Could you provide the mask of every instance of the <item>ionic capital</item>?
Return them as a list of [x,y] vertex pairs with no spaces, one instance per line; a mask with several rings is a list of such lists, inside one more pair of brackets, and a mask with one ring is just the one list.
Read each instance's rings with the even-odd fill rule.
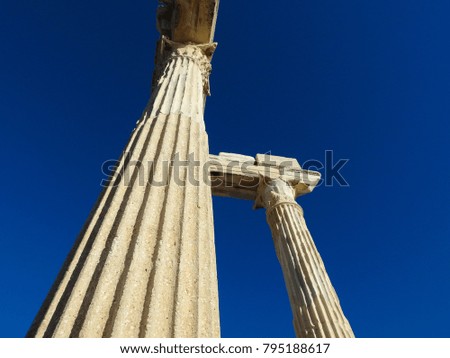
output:
[[268,181],[263,181],[260,185],[258,189],[257,200],[256,198],[255,207],[262,207],[266,208],[268,214],[276,207],[285,204],[290,205],[294,205],[301,210],[301,208],[295,200],[296,195],[295,188],[289,183],[280,178]]

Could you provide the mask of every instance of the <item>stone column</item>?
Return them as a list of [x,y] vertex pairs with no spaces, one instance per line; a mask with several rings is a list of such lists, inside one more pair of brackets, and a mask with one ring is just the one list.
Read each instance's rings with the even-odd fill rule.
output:
[[209,61],[216,44],[197,45],[176,43],[163,38],[162,48],[164,52],[152,99],[132,135],[112,179],[100,197],[56,281],[28,333],[28,337],[219,337],[220,333],[211,193],[202,169],[209,155],[208,140],[203,119],[204,101],[208,91],[208,79],[211,68]]
[[307,338],[327,338],[354,337],[352,330],[342,311],[339,300],[327,274],[324,265],[306,225],[303,215],[303,209],[296,203],[294,189],[287,183],[279,178],[266,183],[262,184],[259,190],[257,204],[266,208],[267,220],[271,229],[277,255],[282,268],[293,314],[293,322],[297,337]]

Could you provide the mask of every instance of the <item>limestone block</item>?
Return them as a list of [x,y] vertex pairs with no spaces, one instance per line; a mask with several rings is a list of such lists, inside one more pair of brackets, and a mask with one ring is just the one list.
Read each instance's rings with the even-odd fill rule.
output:
[[157,16],[158,31],[163,35],[167,36],[170,40],[183,43],[207,44],[213,41],[217,18],[219,4],[219,0],[160,0]]
[[220,158],[226,159],[230,161],[235,161],[245,163],[255,163],[255,158],[254,158],[251,156],[243,155],[234,153],[220,152],[219,155]]
[[268,166],[280,167],[292,169],[301,169],[301,167],[297,160],[292,158],[277,156],[272,155],[268,154],[257,154],[256,157],[256,163],[257,165]]

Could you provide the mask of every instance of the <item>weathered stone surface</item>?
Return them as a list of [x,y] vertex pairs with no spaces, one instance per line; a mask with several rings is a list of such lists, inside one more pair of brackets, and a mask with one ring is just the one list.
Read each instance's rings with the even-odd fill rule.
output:
[[[294,326],[299,337],[353,337],[353,333],[341,309],[339,301],[303,218],[303,209],[294,201],[297,196],[310,193],[320,181],[320,173],[302,169],[296,159],[260,154],[255,158],[232,153],[221,153],[217,156],[209,155],[208,142],[203,116],[205,99],[209,92],[210,62],[216,46],[213,40],[219,0],[161,0],[158,10],[158,27],[162,35],[157,47],[152,96],[142,118],[138,121],[111,180],[99,198],[51,290],[28,333],[27,337],[219,337],[220,333],[211,194],[254,200],[256,208],[265,206],[277,253],[282,267],[294,317]],[[212,179],[212,189],[207,183]]]
[[213,41],[217,18],[219,4],[219,0],[160,0],[158,12],[158,28],[161,34],[176,42],[185,43],[194,43],[198,44],[209,43]]
[[[278,163],[295,163],[291,167],[273,165],[269,166],[257,164],[255,158],[248,156],[240,155],[232,153],[221,153],[218,155],[209,155],[209,167],[212,183],[211,183],[213,195],[222,196],[255,201],[257,198],[257,191],[262,182],[280,178],[290,183],[296,192],[296,196],[304,195],[310,193],[320,181],[321,176],[319,172],[304,170],[296,166],[297,160],[292,158],[274,157],[283,159]],[[257,200],[256,207],[262,207]]]
[[219,156],[221,159],[225,159],[230,161],[234,161],[244,163],[249,163],[254,164],[256,159],[250,156],[233,153],[221,152],[220,151]]
[[256,165],[269,166],[286,168],[299,170],[302,168],[301,167],[297,160],[293,158],[284,157],[271,155],[272,154],[257,154],[255,160],[256,158]]
[[316,248],[305,222],[302,208],[295,202],[295,189],[288,183],[280,179],[275,179],[260,186],[259,190],[258,201],[266,208],[267,220],[270,226],[277,255],[281,265],[292,309],[294,327],[298,337],[307,338],[346,338],[355,337],[352,330],[342,311],[339,300],[326,272],[324,264]]
[[[208,141],[203,118],[205,91],[205,77],[209,75],[210,68],[205,46],[177,43],[165,58],[164,69],[155,86],[152,99],[132,135],[110,184],[100,197],[53,287],[28,333],[28,337],[219,337],[220,333],[211,192],[201,170],[208,159]],[[196,183],[189,180],[187,167],[177,167],[171,163],[177,158],[181,161],[198,161],[200,166],[193,166]]]

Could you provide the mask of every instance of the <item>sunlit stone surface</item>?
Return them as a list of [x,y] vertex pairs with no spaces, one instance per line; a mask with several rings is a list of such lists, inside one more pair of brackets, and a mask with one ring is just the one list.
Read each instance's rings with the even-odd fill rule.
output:
[[[170,31],[165,30],[159,44],[152,97],[147,108],[132,135],[111,181],[99,199],[47,298],[28,333],[28,337],[218,337],[220,333],[211,192],[202,169],[209,156],[208,141],[203,118],[205,98],[209,91],[210,60],[215,48],[212,38],[217,10],[217,1],[178,1],[183,14],[177,16],[169,5],[159,8],[160,15],[169,18],[177,17],[178,23],[171,25]],[[189,180],[187,166],[167,165],[176,159],[182,162],[196,161],[192,175],[197,180]],[[197,35],[207,43],[195,43],[196,27],[191,24],[192,17],[202,15]],[[180,28],[189,28],[190,38],[182,39],[178,34]]]
[[353,337],[353,332],[343,313],[337,296],[305,223],[302,209],[295,201],[296,197],[310,193],[320,181],[320,173],[302,169],[296,159],[262,154],[253,157],[230,153],[210,154],[203,115],[205,100],[209,92],[210,62],[216,46],[213,40],[219,0],[160,0],[157,25],[161,35],[157,47],[152,96],[128,143],[111,179],[98,200],[28,333],[27,337],[220,337],[216,265],[211,194],[255,201],[255,208],[265,207],[276,250],[283,272],[294,318],[294,326],[298,337]]
[[303,216],[303,210],[295,200],[295,189],[283,179],[279,178],[261,184],[257,201],[259,205],[266,207],[267,220],[270,226],[277,255],[282,268],[286,286],[288,292],[292,310],[294,327],[298,337],[321,338],[347,338],[354,337],[352,330],[342,311],[339,300],[327,274],[322,260],[316,248]]

